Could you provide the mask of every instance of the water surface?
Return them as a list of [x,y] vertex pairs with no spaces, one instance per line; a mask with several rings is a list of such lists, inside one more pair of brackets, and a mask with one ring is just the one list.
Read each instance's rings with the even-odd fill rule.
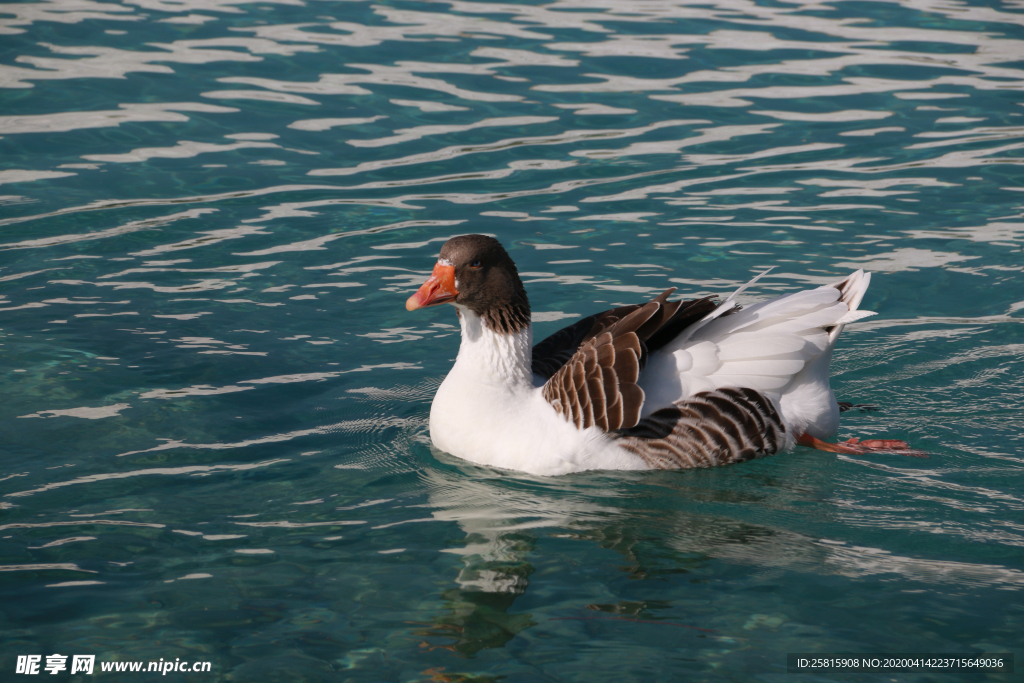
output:
[[[211,673],[165,676],[168,681],[511,681],[786,680],[786,652],[1023,652],[1024,506],[1022,287],[1024,228],[1024,6],[1019,2],[807,2],[564,0],[551,3],[259,1],[21,2],[0,6],[0,370],[4,383],[0,487],[0,668],[12,677],[17,655],[94,654],[101,661],[210,660]],[[863,306],[879,315],[845,329],[833,367],[838,397],[878,409],[845,413],[839,436],[903,438],[931,455],[926,461],[891,455],[848,457],[805,450],[718,470],[534,478],[472,466],[431,448],[426,424],[431,396],[457,353],[458,327],[451,309],[406,313],[402,302],[428,274],[442,242],[465,231],[493,234],[507,245],[529,288],[539,338],[589,313],[676,287],[685,297],[727,293],[770,266],[745,303],[838,280],[857,267],[875,273]],[[964,680],[951,674],[823,675],[816,680]],[[104,679],[134,681],[144,674],[96,673]],[[971,674],[975,679],[1012,680],[1012,674]]]

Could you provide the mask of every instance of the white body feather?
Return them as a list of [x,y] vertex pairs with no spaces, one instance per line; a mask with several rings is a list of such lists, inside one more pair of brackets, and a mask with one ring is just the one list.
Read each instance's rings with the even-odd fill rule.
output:
[[472,462],[541,475],[556,475],[593,469],[645,469],[646,465],[636,456],[619,448],[597,427],[580,430],[559,415],[534,384],[531,370],[532,328],[513,335],[496,333],[483,324],[483,320],[469,309],[458,305],[462,339],[456,362],[435,395],[430,414],[430,435],[435,447]]

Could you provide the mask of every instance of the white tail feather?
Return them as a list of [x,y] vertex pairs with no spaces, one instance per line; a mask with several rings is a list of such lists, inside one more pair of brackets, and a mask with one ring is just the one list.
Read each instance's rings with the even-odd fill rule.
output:
[[708,323],[718,318],[731,310],[737,296],[770,272],[775,268],[771,267],[756,276],[748,282],[742,285],[725,300],[720,306],[683,332],[682,336],[683,340],[691,338],[696,331],[704,326]]
[[[847,304],[849,315],[857,311],[863,297],[866,292],[871,280],[871,274],[858,269],[845,280],[834,286],[841,291],[840,300]],[[875,313],[868,312],[867,314],[847,321],[842,318],[836,322],[835,326],[829,333],[830,342],[834,345],[846,323],[852,322],[861,317],[867,317]]]
[[735,297],[770,271],[765,271],[738,289],[714,311],[653,355],[639,383],[646,394],[645,415],[699,391],[728,387],[751,388],[762,392],[778,404],[791,439],[806,432],[823,439],[838,427],[838,407],[829,385],[829,368],[832,350],[844,325],[873,314],[857,310],[870,281],[870,274],[858,270],[839,283],[787,295],[733,312]]

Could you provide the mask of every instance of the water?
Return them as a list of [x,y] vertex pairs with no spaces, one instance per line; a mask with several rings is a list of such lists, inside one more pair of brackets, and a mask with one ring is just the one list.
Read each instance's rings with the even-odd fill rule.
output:
[[[569,0],[542,2],[125,2],[42,2],[1,5],[0,369],[4,383],[0,488],[0,664],[7,681],[21,655],[94,654],[103,680],[137,681],[142,674],[101,673],[100,661],[210,661],[210,673],[166,675],[167,681],[513,681],[786,680],[786,652],[1017,652],[1024,632],[1024,502],[1022,442],[1024,176],[1024,4],[924,0],[915,3]],[[839,436],[904,438],[931,458],[839,456],[806,450],[719,470],[533,478],[471,466],[430,448],[426,421],[432,394],[454,358],[459,337],[451,309],[406,313],[403,300],[425,278],[444,239],[467,231],[496,234],[520,266],[534,305],[538,338],[583,315],[675,287],[686,297],[726,292],[773,265],[745,302],[830,282],[861,266],[875,273],[864,307],[880,315],[847,328],[834,360],[838,398],[879,408],[845,414]],[[812,680],[964,681],[964,674],[825,674]],[[1012,680],[1012,673],[974,674],[973,679]]]

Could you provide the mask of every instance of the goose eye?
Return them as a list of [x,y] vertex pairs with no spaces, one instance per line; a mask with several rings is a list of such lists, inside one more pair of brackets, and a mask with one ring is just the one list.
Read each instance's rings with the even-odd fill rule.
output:
[[480,268],[482,267],[482,263],[480,259],[475,259],[477,260],[473,260],[471,264],[470,264],[472,268]]

